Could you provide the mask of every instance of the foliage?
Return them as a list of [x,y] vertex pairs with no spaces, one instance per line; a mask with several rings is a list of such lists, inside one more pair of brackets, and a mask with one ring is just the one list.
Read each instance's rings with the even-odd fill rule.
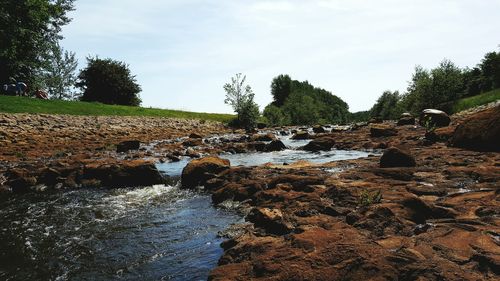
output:
[[233,110],[237,113],[237,117],[236,124],[246,129],[250,129],[254,128],[256,124],[259,117],[259,110],[258,106],[254,101],[254,94],[250,86],[246,84],[246,76],[242,76],[242,73],[238,73],[233,77],[231,78],[231,82],[224,85],[224,89],[226,93],[225,103],[232,106]]
[[363,207],[366,207],[371,205],[380,203],[382,199],[382,193],[380,189],[374,192],[371,192],[367,190],[363,190],[360,195],[359,198],[358,204]]
[[449,108],[442,106],[459,98],[464,90],[464,77],[461,69],[456,66],[449,60],[443,60],[438,67],[428,71],[419,66],[416,67],[406,95],[404,98],[407,99],[406,104],[407,109],[413,113],[417,113],[426,108],[435,108],[450,112]]
[[280,126],[288,124],[290,122],[288,116],[286,116],[280,108],[272,104],[269,104],[264,110],[263,115],[266,119],[268,127],[269,126]]
[[500,89],[498,89],[478,95],[461,99],[455,102],[453,106],[453,113],[455,113],[475,107],[490,103],[496,101],[500,100]]
[[43,88],[47,89],[50,97],[54,99],[74,99],[75,95],[73,89],[76,82],[76,76],[75,72],[78,66],[78,62],[75,56],[75,53],[65,51],[57,44],[52,46],[50,55],[52,58],[50,61],[41,72],[40,75],[42,79]]
[[371,117],[378,117],[386,120],[391,119],[396,119],[402,114],[401,110],[398,105],[399,100],[400,102],[401,97],[398,91],[393,92],[389,91],[385,91],[379,98],[375,104],[370,111]]
[[109,59],[103,59],[87,57],[88,66],[80,72],[76,86],[83,90],[81,101],[98,102],[106,104],[126,105],[135,106],[140,105],[141,100],[137,94],[142,90],[136,82],[135,76],[131,75],[129,68],[125,63]]
[[[436,108],[445,111],[449,113],[456,112],[456,105],[457,101],[464,97],[472,97],[495,89],[500,88],[500,52],[490,52],[485,55],[481,62],[476,67],[460,69],[448,60],[443,60],[438,67],[430,70],[417,66],[410,82],[406,93],[402,95],[397,107],[401,110],[417,113],[426,108]],[[481,103],[481,98],[477,102]]]
[[292,81],[290,76],[288,75],[283,75],[283,74],[276,77],[272,80],[271,87],[271,93],[273,97],[273,103],[274,105],[279,107],[283,106],[283,105],[290,94],[292,90]]
[[272,119],[271,123],[275,123],[281,125],[286,125],[291,124],[296,125],[326,123],[342,123],[347,121],[349,117],[348,106],[345,102],[330,92],[320,88],[315,87],[306,81],[301,82],[296,80],[291,80],[290,76],[286,75],[280,75],[273,79],[271,90],[274,100],[271,108],[264,113],[267,119]]
[[169,118],[175,118],[194,119],[220,121],[225,123],[234,118],[234,115],[226,114],[202,113],[191,112],[172,110],[137,107],[114,105],[107,105],[99,103],[92,103],[76,101],[52,100],[42,100],[22,97],[6,96],[0,95],[0,112],[13,113],[33,113],[56,114],[81,115],[98,116],[143,116]]
[[33,88],[38,87],[37,82],[41,80],[37,76],[37,72],[44,67],[50,57],[51,48],[63,37],[60,34],[62,27],[70,22],[67,12],[73,10],[73,0],[0,0],[0,82],[3,83],[7,81],[12,77],[17,80],[26,82]]
[[351,122],[366,122],[370,120],[371,115],[371,111],[358,111],[360,112],[350,113],[348,119]]

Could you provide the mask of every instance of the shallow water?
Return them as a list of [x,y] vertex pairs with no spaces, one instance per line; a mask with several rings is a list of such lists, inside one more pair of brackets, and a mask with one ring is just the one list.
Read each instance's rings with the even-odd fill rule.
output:
[[0,216],[4,218],[0,222],[0,280],[206,280],[209,271],[215,267],[222,251],[217,233],[241,218],[233,212],[214,208],[209,196],[190,192],[169,186],[155,186],[138,189],[96,190],[82,190],[53,194],[30,194],[1,202]]
[[[34,193],[14,196],[0,203],[0,280],[206,280],[209,271],[215,267],[222,251],[217,233],[227,228],[230,224],[240,221],[241,217],[236,212],[216,208],[212,205],[210,196],[180,189],[175,186],[159,185],[145,188],[128,188],[111,190],[97,189],[78,190],[61,193]],[[320,153],[311,153],[293,149],[305,145],[309,141],[295,141],[283,137],[284,143],[291,148],[281,152],[234,154],[220,155],[230,160],[232,166],[244,165],[251,166],[270,162],[278,164],[306,160],[316,163],[358,158],[368,156],[367,152],[334,150]],[[190,159],[183,159],[179,162],[160,164],[158,168],[175,180]]]

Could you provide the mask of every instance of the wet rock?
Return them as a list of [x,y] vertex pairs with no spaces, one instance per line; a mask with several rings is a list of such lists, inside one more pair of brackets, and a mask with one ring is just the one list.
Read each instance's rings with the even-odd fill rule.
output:
[[84,167],[82,179],[90,182],[94,181],[111,188],[124,187],[149,186],[152,185],[165,183],[165,179],[153,163],[141,160],[134,161],[128,161],[120,163],[102,164],[89,164]]
[[275,135],[271,133],[266,133],[268,134],[258,134],[254,135],[251,137],[251,141],[258,142],[263,142],[272,141],[277,139]]
[[390,147],[392,148],[387,149],[384,153],[380,159],[380,168],[405,167],[412,167],[416,166],[415,158],[407,151],[394,147]]
[[395,136],[398,134],[396,129],[393,127],[389,125],[386,125],[381,124],[377,125],[372,125],[370,128],[370,133],[371,137],[384,137]]
[[287,148],[283,142],[279,140],[275,140],[270,143],[266,145],[264,151],[268,152],[281,151],[286,149]]
[[265,129],[267,126],[267,124],[260,122],[258,123],[257,124],[257,128],[260,129]]
[[202,139],[198,138],[190,138],[186,140],[181,144],[185,147],[190,147],[201,146],[203,143]]
[[500,106],[496,106],[496,107],[477,113],[464,120],[456,129],[451,140],[451,144],[454,146],[479,151],[493,151],[500,152]]
[[293,140],[303,140],[310,139],[310,134],[306,131],[299,131],[295,133],[292,137]]
[[253,223],[257,227],[265,229],[267,233],[281,235],[289,233],[293,230],[293,226],[289,223],[284,220],[283,213],[279,209],[261,208],[253,208],[247,218],[247,220]]
[[438,127],[445,127],[449,125],[451,121],[450,117],[444,112],[436,109],[426,109],[421,112],[420,117],[419,124],[422,126],[426,126],[426,122],[429,126]]
[[329,137],[322,137],[313,140],[308,143],[307,145],[303,147],[303,151],[304,150],[312,152],[325,151],[330,151],[335,144],[335,140],[333,138]]
[[266,143],[259,141],[255,142],[251,142],[247,143],[246,148],[247,146],[247,150],[253,151],[257,151],[260,152],[264,151],[266,147]]
[[313,127],[313,131],[315,134],[324,133],[326,132],[323,126],[318,125]]
[[211,156],[198,159],[192,161],[183,169],[181,177],[182,188],[193,188],[197,186],[203,185],[210,179],[216,177],[216,175],[230,167],[230,162],[229,160]]
[[125,152],[126,152],[130,150],[138,150],[140,146],[140,141],[136,140],[131,140],[129,141],[124,141],[118,144],[117,143],[116,150],[118,153]]

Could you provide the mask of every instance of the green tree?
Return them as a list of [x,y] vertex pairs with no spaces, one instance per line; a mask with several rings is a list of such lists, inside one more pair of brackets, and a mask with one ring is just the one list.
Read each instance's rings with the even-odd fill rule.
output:
[[288,75],[283,75],[283,74],[276,77],[272,80],[271,87],[271,93],[273,97],[274,102],[273,100],[274,105],[278,106],[279,107],[283,105],[290,94],[292,90],[292,81],[290,76]]
[[278,126],[285,125],[289,122],[288,118],[280,108],[272,104],[269,104],[269,105],[265,107],[263,114],[267,121],[269,126]]
[[128,105],[133,106],[139,106],[141,102],[139,95],[141,88],[136,82],[135,76],[131,75],[128,64],[110,59],[102,59],[89,57],[87,60],[88,64],[86,68],[81,71],[78,77],[79,81],[75,85],[81,89],[83,93],[81,99],[82,101],[99,102],[106,104]]
[[455,100],[461,97],[465,90],[464,75],[461,69],[448,60],[443,60],[439,66],[429,71],[417,65],[407,90],[407,94],[403,98],[402,104],[405,104],[407,110],[412,112],[417,113],[426,108],[436,108],[449,112],[451,103]]
[[491,52],[486,54],[479,66],[481,69],[483,77],[483,82],[481,86],[483,92],[490,91],[490,90],[500,88],[500,52]]
[[296,125],[310,125],[317,124],[320,119],[319,111],[317,106],[313,98],[307,95],[297,92],[293,92],[289,97],[283,107],[283,111],[287,113],[290,117],[291,124]]
[[252,90],[251,86],[246,84],[246,76],[241,76],[243,74],[239,73],[232,77],[230,83],[226,83],[223,87],[226,93],[226,96],[224,102],[232,107],[237,114],[237,125],[245,128],[246,129],[250,129],[254,128],[257,122],[259,115],[259,110],[258,106],[254,101],[254,94]]
[[41,71],[40,75],[36,75],[41,77],[41,82],[47,90],[51,98],[56,99],[72,99],[76,97],[73,89],[77,80],[76,77],[76,70],[78,66],[78,62],[75,56],[75,53],[66,51],[61,48],[59,44],[52,45],[50,56],[51,58]]
[[36,83],[37,79],[36,75],[44,65],[53,45],[57,43],[63,37],[60,35],[62,27],[70,22],[67,12],[73,10],[73,0],[0,0],[0,82],[6,82],[11,77],[32,84],[32,88],[37,87]]
[[379,117],[386,120],[391,119],[396,119],[403,112],[399,112],[398,102],[399,102],[401,98],[398,91],[393,92],[389,91],[385,91],[378,99],[377,101],[370,111],[372,117]]

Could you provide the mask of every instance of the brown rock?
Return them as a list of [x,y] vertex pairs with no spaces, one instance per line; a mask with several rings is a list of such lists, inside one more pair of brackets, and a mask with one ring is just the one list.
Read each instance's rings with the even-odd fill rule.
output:
[[140,145],[140,141],[136,140],[131,140],[129,141],[124,141],[118,144],[117,143],[117,148],[116,150],[118,153],[130,151],[128,150],[135,150],[139,149]]
[[213,178],[219,173],[229,168],[230,166],[230,161],[226,159],[222,159],[218,157],[211,157],[213,156],[197,159],[192,161],[183,169],[181,178],[182,188],[193,188],[200,185],[204,185],[208,180]]
[[295,133],[292,137],[293,140],[301,140],[310,139],[310,136],[308,132],[306,131],[299,131]]
[[370,128],[370,133],[371,137],[384,137],[395,136],[398,134],[396,129],[393,126],[380,124],[378,125],[372,125]]
[[333,138],[329,137],[322,137],[313,140],[309,142],[306,146],[303,147],[303,150],[314,152],[321,151],[330,151],[335,144],[335,140]]
[[390,147],[392,148],[387,149],[384,153],[380,159],[380,168],[403,167],[413,167],[417,165],[414,158],[409,152],[395,147]]
[[481,151],[493,151],[500,152],[500,106],[495,107],[475,114],[468,118],[461,124],[456,129],[451,140],[451,145],[458,147]]

